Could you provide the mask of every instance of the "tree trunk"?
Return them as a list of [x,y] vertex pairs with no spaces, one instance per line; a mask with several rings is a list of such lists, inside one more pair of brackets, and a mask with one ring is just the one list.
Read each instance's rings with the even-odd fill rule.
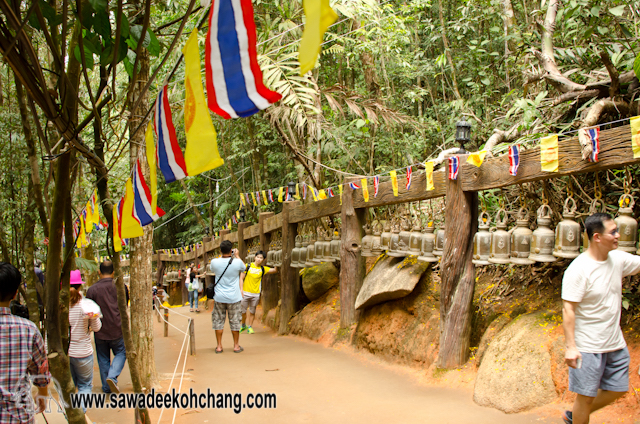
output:
[[35,195],[33,188],[33,183],[30,179],[29,184],[29,198],[24,221],[24,228],[23,249],[25,260],[26,282],[26,301],[29,311],[29,318],[40,330],[40,313],[38,301],[38,293],[36,288],[39,283],[38,277],[35,273],[34,265],[34,238],[35,224],[34,215],[36,211]]
[[[370,96],[375,97],[379,96],[380,87],[377,81],[377,77],[374,58],[370,52],[363,48],[360,57],[366,86]],[[353,19],[353,29],[354,31],[360,28],[361,26],[359,19],[357,17]],[[364,35],[360,35],[359,39],[362,44],[366,41]]]
[[296,269],[291,267],[291,251],[294,246],[298,223],[290,223],[289,218],[290,210],[300,203],[296,201],[283,202],[282,223],[282,265],[280,270],[281,278],[281,300],[280,321],[278,330],[278,334],[282,335],[288,333],[289,329],[288,326],[290,318],[298,311],[299,305],[299,295],[301,288],[299,274]]
[[454,92],[456,99],[461,99],[461,96],[458,87],[455,68],[455,64],[452,57],[449,46],[443,14],[442,0],[438,0],[438,5],[439,17],[441,25],[441,30],[443,43],[446,56],[451,69],[452,81]]

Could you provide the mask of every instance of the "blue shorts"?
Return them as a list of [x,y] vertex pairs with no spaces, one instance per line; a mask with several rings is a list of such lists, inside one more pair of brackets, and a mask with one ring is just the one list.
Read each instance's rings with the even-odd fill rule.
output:
[[617,392],[627,392],[629,388],[629,376],[630,356],[627,347],[616,351],[604,353],[585,353],[581,352],[582,358],[582,365],[580,369],[569,368],[569,390],[578,394],[589,397],[596,397],[598,389]]

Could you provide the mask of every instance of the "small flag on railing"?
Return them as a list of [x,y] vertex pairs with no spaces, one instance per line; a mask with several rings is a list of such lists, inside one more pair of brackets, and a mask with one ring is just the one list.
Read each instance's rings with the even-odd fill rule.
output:
[[517,174],[520,162],[520,145],[515,145],[510,146],[509,151],[509,155],[510,167],[509,171],[512,176],[516,176]]
[[267,195],[265,190],[262,190],[262,194],[265,206],[266,204],[267,206],[268,202]]
[[541,170],[547,172],[558,172],[559,167],[558,154],[559,150],[558,143],[558,134],[553,135],[541,138],[540,146],[540,150]]
[[299,200],[301,199],[300,194],[299,185],[297,182],[296,186],[294,198],[297,200]]
[[586,144],[590,145],[592,149],[591,153],[587,159],[590,162],[597,162],[600,148],[600,139],[599,141],[600,129],[598,128],[592,128],[586,129],[579,129],[578,136],[581,144]]
[[279,189],[278,198],[278,202],[283,202],[283,197],[284,191],[283,187],[280,187]]
[[630,125],[632,137],[632,147],[634,158],[640,157],[640,116],[630,118]]
[[412,179],[412,167],[410,166],[408,166],[406,170],[406,187],[405,187],[407,191],[409,190],[411,185]]
[[359,187],[355,182],[350,182],[349,185],[351,188],[351,189],[355,190],[360,189],[360,185]]
[[331,199],[332,198],[335,196],[332,188],[329,188],[327,189],[328,195]]
[[311,186],[311,191],[313,198],[314,201],[318,201],[318,195],[319,195],[318,191],[315,187]]
[[258,202],[256,198],[255,193],[252,192],[251,195],[253,202],[253,204],[257,206],[258,204]]
[[365,202],[369,202],[369,193],[367,185],[367,181],[366,178],[362,178],[364,179],[361,179],[361,184],[363,197]]
[[426,187],[426,191],[430,191],[435,189],[433,177],[434,167],[434,163],[431,161],[426,161],[425,164]]
[[343,186],[341,183],[339,186],[339,188],[340,204],[342,205]]
[[320,189],[322,190],[319,190],[318,197],[319,200],[323,200],[327,198],[327,197],[326,193],[324,189]]
[[246,203],[245,198],[243,193],[240,193],[240,203],[241,207],[244,206],[246,206],[245,201]]
[[449,157],[449,179],[452,180],[456,180],[458,175],[459,167],[459,156],[455,156]]
[[472,153],[468,156],[467,161],[467,163],[474,165],[477,167],[481,166],[485,157],[487,153],[487,151],[483,150],[479,152],[476,152]]
[[307,187],[306,183],[303,183],[302,188],[302,196],[303,200],[306,200],[307,192]]
[[390,172],[390,173],[392,185],[394,196],[398,197],[398,184],[397,175],[395,170],[391,171]]
[[274,201],[273,194],[273,190],[271,189],[268,190],[269,198],[270,202],[273,203]]
[[374,186],[374,198],[376,198],[378,193],[379,187],[379,176],[375,176],[373,180]]

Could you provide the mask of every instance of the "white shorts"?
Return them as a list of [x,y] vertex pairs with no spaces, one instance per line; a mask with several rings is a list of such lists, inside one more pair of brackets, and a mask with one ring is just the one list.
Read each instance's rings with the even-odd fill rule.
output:
[[260,294],[243,292],[244,296],[241,302],[241,309],[243,314],[245,314],[248,307],[251,314],[256,314],[256,308],[259,302]]

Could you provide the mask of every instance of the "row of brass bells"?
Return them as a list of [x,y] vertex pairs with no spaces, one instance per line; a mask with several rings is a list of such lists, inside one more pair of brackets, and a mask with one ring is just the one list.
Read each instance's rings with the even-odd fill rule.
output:
[[339,233],[336,231],[334,231],[332,240],[330,243],[330,247],[331,257],[333,258],[334,262],[340,260],[341,239]]
[[420,221],[417,217],[414,222],[414,225],[410,234],[409,239],[409,249],[408,251],[410,255],[421,256],[421,251],[422,243],[421,243],[423,235],[421,231]]
[[171,271],[167,273],[167,281],[170,282],[176,282],[180,281],[179,279],[179,275],[178,271]]
[[300,263],[299,263],[301,251],[302,249],[302,236],[298,235],[295,238],[295,245],[291,253],[291,261],[290,266],[293,268],[300,268]]
[[392,224],[391,237],[390,236],[389,248],[386,254],[392,257],[402,257],[406,255],[400,253],[399,249],[399,245],[401,241],[400,238],[400,232],[399,223],[395,222],[397,223]]
[[435,243],[433,251],[433,254],[438,257],[442,256],[443,254],[445,239],[445,227],[446,223],[436,231]]
[[390,247],[391,231],[391,224],[389,220],[387,219],[384,224],[383,230],[381,234],[381,250],[386,251],[388,251]]
[[269,249],[267,253],[266,262],[266,266],[272,267],[273,265],[274,245],[274,243],[272,242],[269,247]]
[[362,247],[361,251],[361,255],[365,257],[371,257],[376,256],[372,252],[372,247],[373,239],[372,230],[368,223],[363,226],[365,234],[361,241],[361,245]]
[[486,211],[482,211],[478,219],[478,230],[474,236],[474,240],[473,241],[474,247],[472,263],[476,265],[490,265],[489,259],[491,254],[491,241],[492,235],[489,231],[490,227],[490,217]]
[[632,217],[634,202],[633,198],[628,194],[623,194],[620,199],[620,206],[618,214],[614,221],[616,222],[620,236],[618,242],[618,246],[617,250],[620,250],[631,253],[636,253],[636,248],[638,229],[638,225],[636,220]]
[[437,262],[439,259],[435,256],[433,252],[435,245],[435,239],[436,237],[434,233],[435,228],[431,225],[427,225],[422,231],[421,244],[421,252],[418,261],[427,262]]
[[309,235],[309,241],[307,247],[307,255],[305,263],[305,267],[312,267],[317,265],[317,264],[314,260],[315,244],[316,242],[313,235]]
[[489,262],[495,264],[505,264],[510,263],[511,247],[511,238],[509,233],[506,229],[508,216],[506,211],[500,208],[496,214],[496,227],[492,234],[491,245],[491,253],[489,258]]
[[555,236],[554,231],[549,228],[551,221],[551,209],[547,204],[543,204],[537,211],[537,218],[538,228],[533,231],[530,253],[529,258],[537,262],[553,262],[557,260],[557,257],[553,256],[553,252]]
[[[571,259],[576,258],[580,253],[581,241],[581,227],[579,223],[574,220],[576,213],[576,202],[571,196],[565,200],[563,212],[563,220],[556,225],[555,232],[555,245],[553,255],[560,258],[567,258]],[[571,201],[572,205],[568,206]]]
[[530,247],[533,235],[533,233],[528,226],[529,222],[529,214],[527,210],[523,208],[520,208],[516,221],[516,227],[511,230],[511,262],[520,265],[530,265],[536,262],[530,259]]

